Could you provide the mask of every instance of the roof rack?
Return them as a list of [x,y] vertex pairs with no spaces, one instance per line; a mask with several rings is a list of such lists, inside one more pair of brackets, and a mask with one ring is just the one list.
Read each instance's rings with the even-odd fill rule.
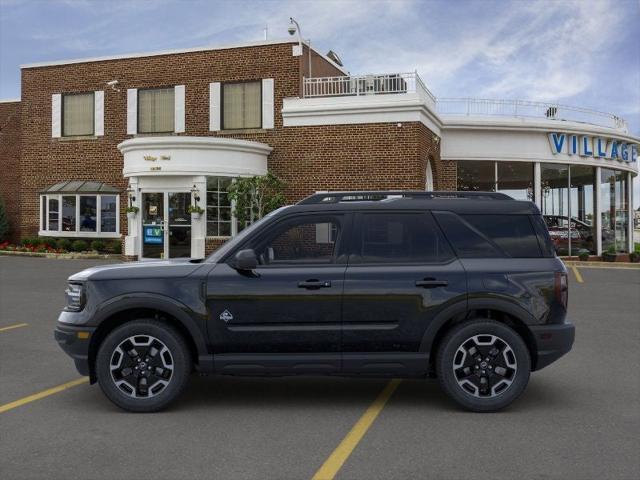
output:
[[493,192],[445,191],[344,191],[340,192],[322,192],[311,195],[298,202],[299,205],[316,204],[337,203],[347,201],[379,201],[397,198],[430,199],[445,199],[449,198],[456,199],[495,200],[513,200],[513,198],[505,194]]

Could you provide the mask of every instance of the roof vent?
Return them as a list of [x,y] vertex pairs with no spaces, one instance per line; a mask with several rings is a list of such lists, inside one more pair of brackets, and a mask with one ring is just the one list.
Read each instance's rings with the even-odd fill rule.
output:
[[343,64],[340,58],[337,53],[336,53],[332,50],[330,50],[326,55],[328,58],[338,65],[338,66],[343,67]]

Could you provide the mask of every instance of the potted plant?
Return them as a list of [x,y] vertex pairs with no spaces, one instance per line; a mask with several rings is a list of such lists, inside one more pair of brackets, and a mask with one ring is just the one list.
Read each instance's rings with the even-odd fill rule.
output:
[[187,209],[187,213],[191,214],[192,220],[196,220],[200,219],[200,218],[204,212],[204,211],[200,206],[196,205],[189,205]]
[[615,262],[617,258],[617,256],[616,249],[614,245],[610,245],[607,249],[603,254],[603,260],[609,262]]
[[588,261],[590,255],[588,250],[584,249],[580,249],[578,253],[578,257],[580,261]]
[[129,221],[132,221],[136,216],[139,210],[140,209],[136,206],[131,205],[126,208],[127,217]]
[[630,253],[629,257],[631,262],[636,263],[640,263],[640,244],[635,244],[635,249],[634,251]]

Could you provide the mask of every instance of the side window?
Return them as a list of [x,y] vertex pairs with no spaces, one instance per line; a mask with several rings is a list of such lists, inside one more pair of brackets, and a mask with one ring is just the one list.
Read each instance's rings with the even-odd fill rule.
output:
[[470,225],[457,215],[451,212],[433,212],[437,221],[442,228],[446,236],[453,246],[458,256],[462,258],[494,258],[504,257],[504,255],[482,233]]
[[386,213],[362,214],[360,223],[359,242],[357,250],[363,263],[436,263],[448,261],[453,257],[453,253],[430,214],[422,213]]
[[466,221],[489,238],[509,256],[515,258],[538,258],[542,255],[539,247],[538,240],[528,215],[487,215],[480,214],[476,215],[461,215]]
[[340,223],[337,218],[325,217],[314,219],[308,217],[286,222],[275,231],[268,241],[258,248],[256,252],[261,265],[307,264],[323,264],[333,262],[340,231]]

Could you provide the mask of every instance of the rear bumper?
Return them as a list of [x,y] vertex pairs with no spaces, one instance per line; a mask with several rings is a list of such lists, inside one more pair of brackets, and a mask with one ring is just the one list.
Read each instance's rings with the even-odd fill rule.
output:
[[537,358],[533,370],[539,370],[549,365],[570,351],[573,345],[575,336],[575,328],[573,324],[569,323],[555,325],[533,326],[529,327],[535,339],[537,351]]
[[54,337],[57,342],[64,352],[68,354],[74,361],[76,368],[80,374],[85,376],[90,374],[89,362],[88,357],[90,340],[96,328],[86,327],[81,327],[58,323],[54,331]]

